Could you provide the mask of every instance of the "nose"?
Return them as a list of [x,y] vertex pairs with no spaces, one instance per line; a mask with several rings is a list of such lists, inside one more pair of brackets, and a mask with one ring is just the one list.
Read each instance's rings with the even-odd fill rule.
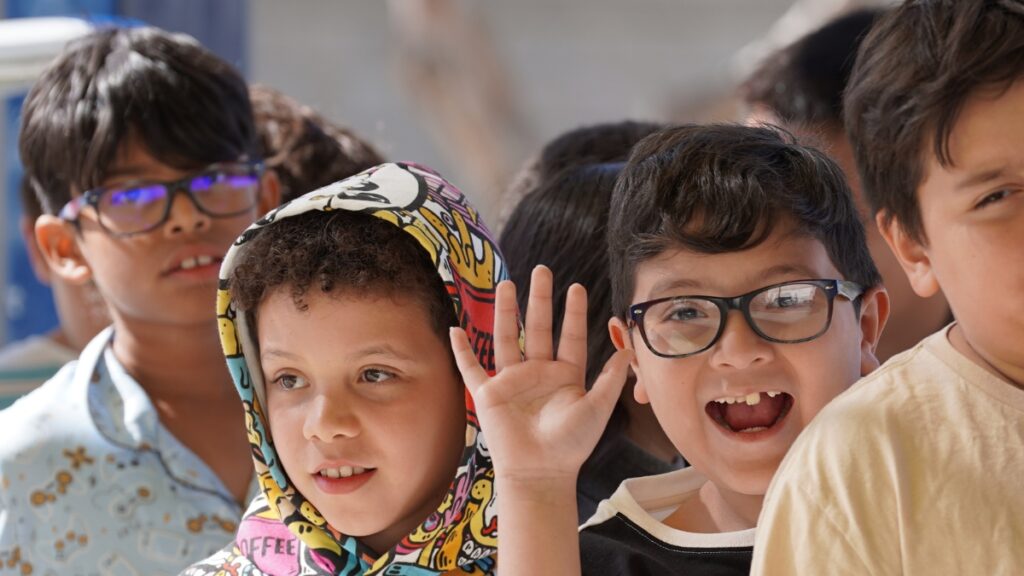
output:
[[361,426],[355,410],[348,402],[340,402],[324,394],[318,394],[313,399],[307,410],[303,423],[303,436],[308,440],[330,441],[339,438],[353,438],[360,434]]
[[712,363],[718,367],[738,370],[770,362],[774,355],[773,344],[763,339],[750,327],[742,313],[737,310],[731,310],[725,319],[725,327],[719,340],[712,349]]
[[174,236],[187,235],[205,231],[209,229],[212,223],[211,217],[200,210],[193,199],[183,190],[179,189],[172,192],[172,199],[167,221],[164,228],[168,236]]

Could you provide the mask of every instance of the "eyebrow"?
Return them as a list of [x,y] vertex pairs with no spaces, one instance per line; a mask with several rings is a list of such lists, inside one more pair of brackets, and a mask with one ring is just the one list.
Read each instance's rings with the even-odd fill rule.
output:
[[[817,278],[818,275],[805,266],[797,264],[779,264],[757,272],[758,273],[750,278],[759,282],[768,282],[773,279],[777,279],[781,276],[796,275],[801,277],[796,279],[806,279]],[[670,278],[655,283],[648,296],[655,298],[683,290],[707,290],[706,285],[698,280],[687,278]]]
[[1006,170],[1002,167],[975,173],[966,177],[956,184],[956,189],[963,189],[987,183],[1002,177],[1006,174]]
[[[371,356],[390,356],[401,360],[410,361],[415,359],[408,355],[387,344],[377,344],[368,347],[355,349],[348,352],[346,356],[351,359],[356,359]],[[261,361],[272,358],[280,358],[286,360],[298,360],[300,356],[282,349],[274,348],[265,348],[260,351]]]

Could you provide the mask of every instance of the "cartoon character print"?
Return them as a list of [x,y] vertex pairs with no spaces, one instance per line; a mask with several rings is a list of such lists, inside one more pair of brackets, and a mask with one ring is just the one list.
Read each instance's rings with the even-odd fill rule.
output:
[[507,274],[492,237],[464,196],[435,172],[414,164],[385,164],[307,194],[273,210],[250,227],[237,240],[223,262],[216,309],[222,346],[245,410],[247,428],[262,492],[244,516],[234,547],[218,556],[223,563],[242,553],[256,569],[265,571],[240,538],[284,524],[294,537],[294,553],[289,556],[287,572],[306,574],[385,574],[392,576],[446,573],[489,574],[496,570],[497,524],[493,494],[493,469],[467,392],[467,445],[463,461],[440,507],[397,546],[376,559],[355,538],[336,533],[310,502],[294,489],[276,455],[263,407],[264,387],[257,359],[245,357],[246,351],[254,349],[244,314],[239,314],[231,298],[229,280],[237,252],[263,228],[285,218],[311,211],[347,210],[370,214],[392,223],[416,239],[433,260],[449,294],[461,325],[466,329],[483,367],[493,370],[493,326],[494,288]]

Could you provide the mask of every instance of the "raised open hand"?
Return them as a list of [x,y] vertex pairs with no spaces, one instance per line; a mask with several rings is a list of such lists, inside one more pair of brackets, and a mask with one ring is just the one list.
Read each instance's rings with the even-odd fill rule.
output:
[[629,359],[629,351],[620,351],[609,360],[589,392],[585,387],[585,370],[587,358],[587,291],[577,283],[570,287],[556,356],[552,336],[552,273],[547,267],[539,266],[533,271],[525,325],[525,355],[520,352],[515,286],[506,280],[497,287],[494,332],[496,375],[492,377],[479,365],[463,330],[456,328],[451,329],[451,340],[456,363],[475,402],[477,412],[498,476],[522,481],[539,480],[575,479],[583,462],[594,448],[604,429],[625,382]]

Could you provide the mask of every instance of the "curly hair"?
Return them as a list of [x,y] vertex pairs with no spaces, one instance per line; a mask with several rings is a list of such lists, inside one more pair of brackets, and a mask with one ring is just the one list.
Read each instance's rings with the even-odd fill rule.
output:
[[288,290],[298,310],[307,310],[306,296],[313,290],[335,295],[356,295],[360,297],[412,297],[425,306],[433,328],[444,342],[448,342],[448,328],[458,324],[453,304],[439,275],[428,254],[413,237],[392,224],[370,215],[344,211],[326,212],[314,211],[281,220],[263,229],[247,243],[229,280],[229,286],[236,304],[254,321],[259,304],[275,290]]
[[311,108],[269,87],[256,85],[249,88],[260,151],[267,167],[273,169],[281,182],[283,202],[347,177],[384,162],[383,157],[372,145],[348,129],[328,121]]

